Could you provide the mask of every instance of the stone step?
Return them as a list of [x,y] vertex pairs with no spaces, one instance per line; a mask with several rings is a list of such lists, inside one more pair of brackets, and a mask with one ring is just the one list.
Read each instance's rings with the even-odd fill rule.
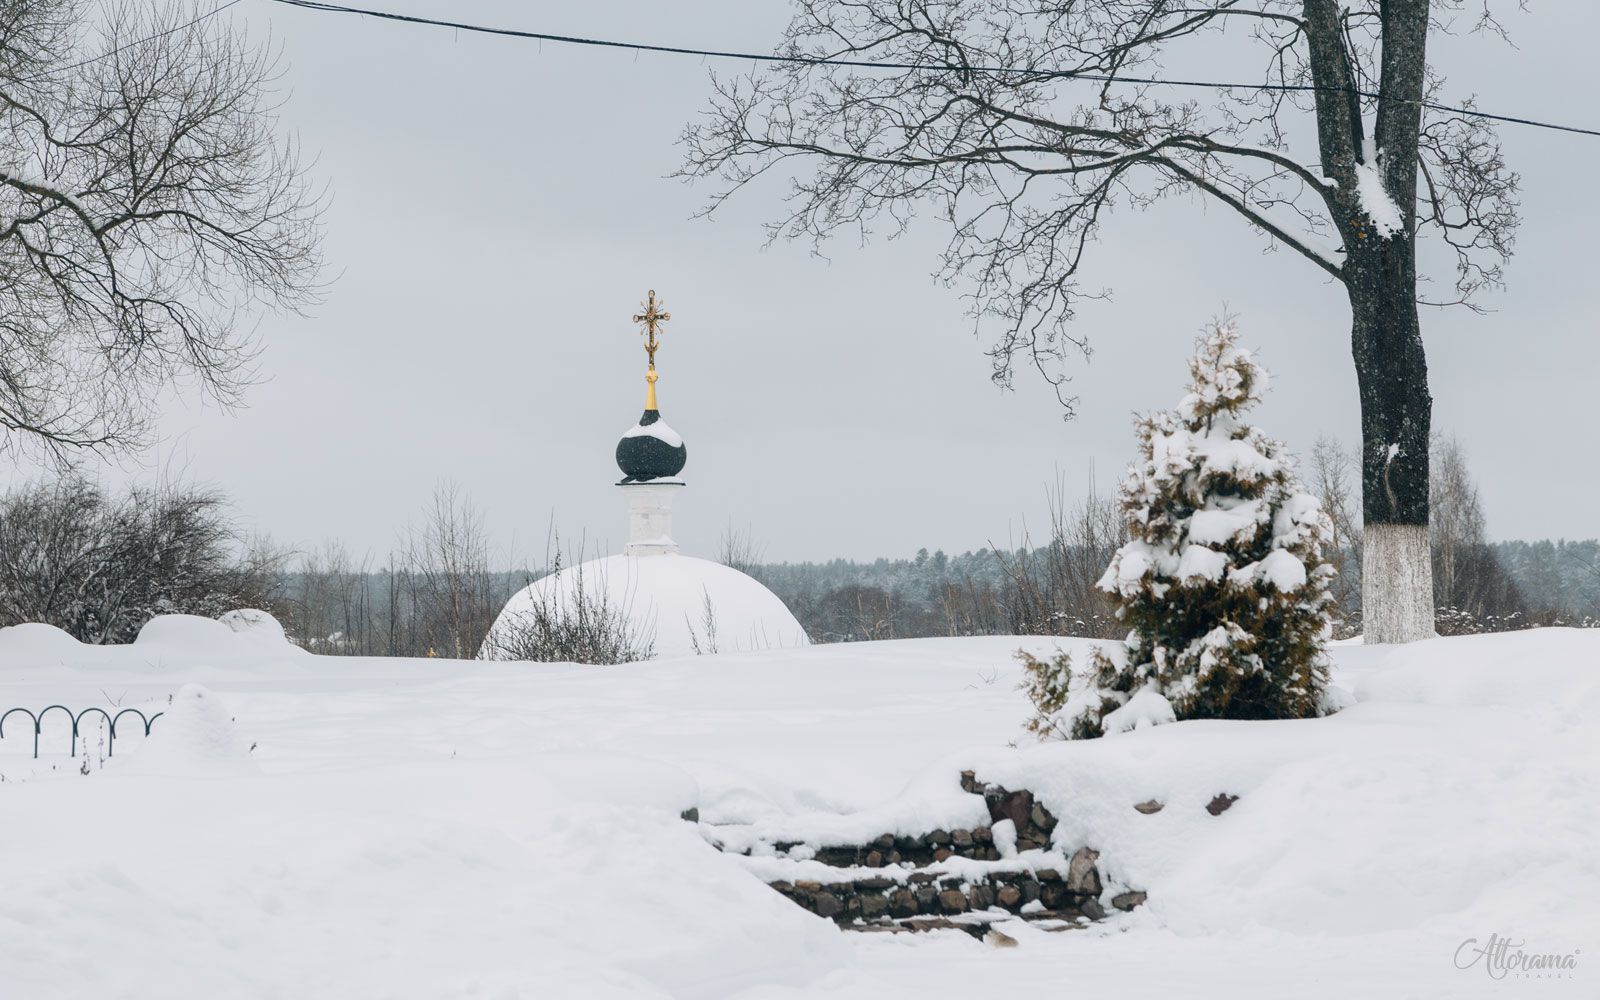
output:
[[[990,871],[980,876],[950,874],[937,868],[954,857],[994,863],[1003,860],[995,841],[994,825],[1010,821],[1018,852],[1045,849],[1059,821],[1026,790],[1013,791],[978,781],[971,770],[960,773],[963,790],[984,797],[992,825],[965,829],[936,829],[913,837],[886,833],[863,845],[821,845],[811,859],[856,876],[827,881],[772,881],[769,885],[799,905],[848,929],[888,933],[945,929],[955,926],[982,939],[996,920],[1056,921],[1050,930],[1067,930],[1107,916],[1099,900],[1102,890],[1097,851],[1084,846],[1071,856],[1064,872],[1055,869]],[[1143,892],[1124,892],[1115,898],[1117,908],[1130,910],[1146,900]],[[784,855],[800,843],[779,841],[770,844],[775,854]]]
[[925,916],[951,916],[1000,909],[1012,915],[1027,917],[1042,911],[1073,920],[1079,916],[1092,920],[1104,918],[1106,912],[1098,901],[1101,886],[1098,871],[1093,868],[1093,852],[1086,848],[1078,853],[1086,858],[1075,879],[1053,870],[1034,872],[997,872],[981,878],[946,877],[923,880],[918,872],[905,882],[879,877],[827,883],[812,881],[777,881],[769,883],[775,890],[810,911],[845,924],[862,920],[901,920]]
[[[960,774],[962,786],[969,793],[983,796],[991,818],[991,825],[948,830],[936,829],[917,836],[899,836],[886,832],[865,845],[822,845],[815,850],[814,860],[838,868],[876,868],[888,866],[919,868],[941,863],[954,856],[983,861],[1001,861],[1002,854],[995,844],[993,824],[1006,820],[1012,821],[1017,852],[1046,848],[1059,819],[1035,800],[1028,790],[1010,791],[1001,786],[980,783],[970,770]],[[783,854],[799,844],[791,841],[777,841],[771,845],[776,853]]]

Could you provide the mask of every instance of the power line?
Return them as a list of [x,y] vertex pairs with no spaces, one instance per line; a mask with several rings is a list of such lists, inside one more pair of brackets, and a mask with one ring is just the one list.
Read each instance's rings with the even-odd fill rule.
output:
[[29,83],[98,62],[107,59],[128,49],[162,38],[200,23],[243,1],[241,0],[229,0],[183,24],[177,25],[149,36],[126,43],[99,55],[68,65],[50,68],[20,82]]
[[[279,3],[315,11],[347,13],[406,23],[449,28],[470,32],[575,45],[745,61],[885,70],[957,71],[990,74],[1022,74],[1045,79],[1055,78],[1221,90],[1238,89],[1290,92],[1351,92],[1346,88],[1321,87],[1311,84],[1231,83],[1139,77],[1071,71],[1021,70],[1009,67],[886,62],[791,55],[763,54],[647,44],[494,27],[352,7],[315,0],[272,0]],[[1422,101],[1417,103],[1423,108],[1501,122],[1600,137],[1597,130]],[[1377,93],[1355,90],[1357,96],[1376,99]]]

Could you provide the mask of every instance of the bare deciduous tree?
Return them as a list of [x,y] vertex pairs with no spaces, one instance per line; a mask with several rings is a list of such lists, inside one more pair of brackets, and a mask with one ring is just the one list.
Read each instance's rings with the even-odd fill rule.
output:
[[1018,634],[1046,634],[1110,638],[1127,632],[1114,617],[1114,605],[1097,585],[1118,548],[1128,540],[1127,526],[1119,514],[1115,499],[1098,494],[1092,479],[1087,497],[1074,506],[1067,502],[1064,484],[1059,479],[1048,497],[1051,532],[1050,544],[1041,550],[1030,550],[1026,532],[1014,556],[990,545],[1011,583],[1003,595],[1009,614],[1009,631]]
[[[930,204],[952,230],[938,276],[966,284],[979,328],[993,325],[995,379],[1007,384],[1019,359],[1031,360],[1060,390],[1063,377],[1053,361],[1086,344],[1068,325],[1081,298],[1078,269],[1109,211],[1122,204],[1145,208],[1165,197],[1188,192],[1213,201],[1345,288],[1351,310],[1363,429],[1364,585],[1369,642],[1408,641],[1433,633],[1427,538],[1430,401],[1418,310],[1417,238],[1438,236],[1456,259],[1455,302],[1499,283],[1516,225],[1516,176],[1505,168],[1495,134],[1481,117],[1430,109],[1442,83],[1426,64],[1426,39],[1450,17],[1479,8],[1476,0],[1059,0],[800,0],[779,55],[878,63],[883,68],[774,62],[739,78],[716,78],[709,114],[685,130],[685,177],[722,180],[706,212],[763,175],[790,176],[785,211],[768,226],[770,237],[823,240],[839,232],[903,232],[920,204]],[[1261,75],[1212,97],[1118,78],[1156,76],[1170,58],[1192,56],[1195,46],[1236,66],[1253,44]],[[1475,27],[1500,31],[1486,10]],[[1316,150],[1299,150],[1299,137],[1313,134]]]
[[[288,633],[311,651],[321,654],[378,655],[398,655],[393,628],[385,632],[379,625],[370,554],[357,561],[341,543],[332,542],[305,554],[299,570],[292,574],[288,593],[280,605]],[[393,590],[392,573],[385,582]]]
[[1458,570],[1463,557],[1472,546],[1485,542],[1485,524],[1478,490],[1469,473],[1463,448],[1454,436],[1439,438],[1434,444],[1431,462],[1430,500],[1432,508],[1430,528],[1436,594],[1448,600],[1456,592]]
[[454,484],[442,484],[437,488],[420,528],[411,531],[402,556],[417,614],[424,621],[439,653],[459,659],[474,658],[507,597],[491,572],[488,540],[479,512]]
[[272,610],[285,554],[266,543],[249,544],[234,531],[223,496],[207,489],[169,485],[133,489],[116,499],[77,475],[67,475],[55,481],[24,486],[0,497],[0,626],[34,621],[57,625],[84,643],[131,643],[147,620],[159,614],[185,613],[211,617],[242,607]]
[[763,547],[757,541],[751,528],[747,526],[742,529],[735,528],[730,520],[727,527],[721,537],[719,545],[718,562],[724,565],[758,579],[763,556]]
[[297,309],[314,298],[319,264],[318,198],[308,190],[294,146],[277,138],[270,95],[274,60],[220,19],[198,9],[125,3],[102,9],[81,0],[0,0],[0,422],[6,446],[37,443],[60,458],[72,450],[122,447],[142,440],[159,389],[190,380],[224,404],[233,403],[252,375],[253,348],[239,321],[257,306]]
[[880,587],[851,584],[831,589],[820,596],[815,609],[815,625],[807,630],[819,642],[887,640],[904,634],[904,627],[897,629],[898,620],[905,612],[893,595]]
[[1332,588],[1339,613],[1347,623],[1360,608],[1359,578],[1362,558],[1359,484],[1354,480],[1352,456],[1334,439],[1319,436],[1314,444],[1304,483],[1319,500],[1332,525],[1333,531],[1324,548],[1325,555],[1338,574]]
[[1520,589],[1487,541],[1486,522],[1477,486],[1470,473],[1464,448],[1454,436],[1436,439],[1431,464],[1431,501],[1433,514],[1430,527],[1436,604],[1476,619],[1507,616],[1528,611],[1527,603]]

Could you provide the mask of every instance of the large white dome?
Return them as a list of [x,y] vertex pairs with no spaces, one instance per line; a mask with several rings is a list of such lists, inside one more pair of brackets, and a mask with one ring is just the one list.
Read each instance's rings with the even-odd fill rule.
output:
[[[807,645],[804,629],[779,598],[752,577],[717,562],[671,553],[639,556],[619,555],[592,560],[537,580],[512,597],[491,627],[482,655],[489,659],[509,659],[506,649],[517,645],[510,636],[542,606],[570,613],[580,586],[593,605],[602,594],[610,608],[625,612],[639,635],[653,637],[655,657],[689,656],[697,652],[731,652]],[[713,625],[707,628],[708,601]]]

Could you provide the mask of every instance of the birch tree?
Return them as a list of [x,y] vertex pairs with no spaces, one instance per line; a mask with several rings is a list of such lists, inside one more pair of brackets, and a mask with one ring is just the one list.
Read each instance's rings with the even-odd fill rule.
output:
[[[1428,66],[1429,32],[1460,26],[1499,32],[1500,26],[1472,0],[820,0],[801,0],[777,53],[799,61],[769,63],[738,77],[717,77],[707,114],[686,128],[684,177],[719,181],[707,212],[769,173],[789,184],[782,210],[768,224],[769,237],[820,241],[839,233],[899,233],[920,207],[933,207],[951,234],[936,275],[967,290],[978,327],[993,335],[994,378],[1008,384],[1019,363],[1034,365],[1063,392],[1059,359],[1088,345],[1069,323],[1080,300],[1079,269],[1112,209],[1191,192],[1212,201],[1348,293],[1362,422],[1363,594],[1368,642],[1400,642],[1433,634],[1428,534],[1430,399],[1419,317],[1417,241],[1437,237],[1454,260],[1454,290],[1434,304],[1464,303],[1500,281],[1516,226],[1516,176],[1505,167],[1493,128],[1474,115],[1434,110],[1443,82]],[[1151,83],[1177,57],[1239,87],[1185,90]],[[878,64],[876,68],[811,63],[808,58]]]

